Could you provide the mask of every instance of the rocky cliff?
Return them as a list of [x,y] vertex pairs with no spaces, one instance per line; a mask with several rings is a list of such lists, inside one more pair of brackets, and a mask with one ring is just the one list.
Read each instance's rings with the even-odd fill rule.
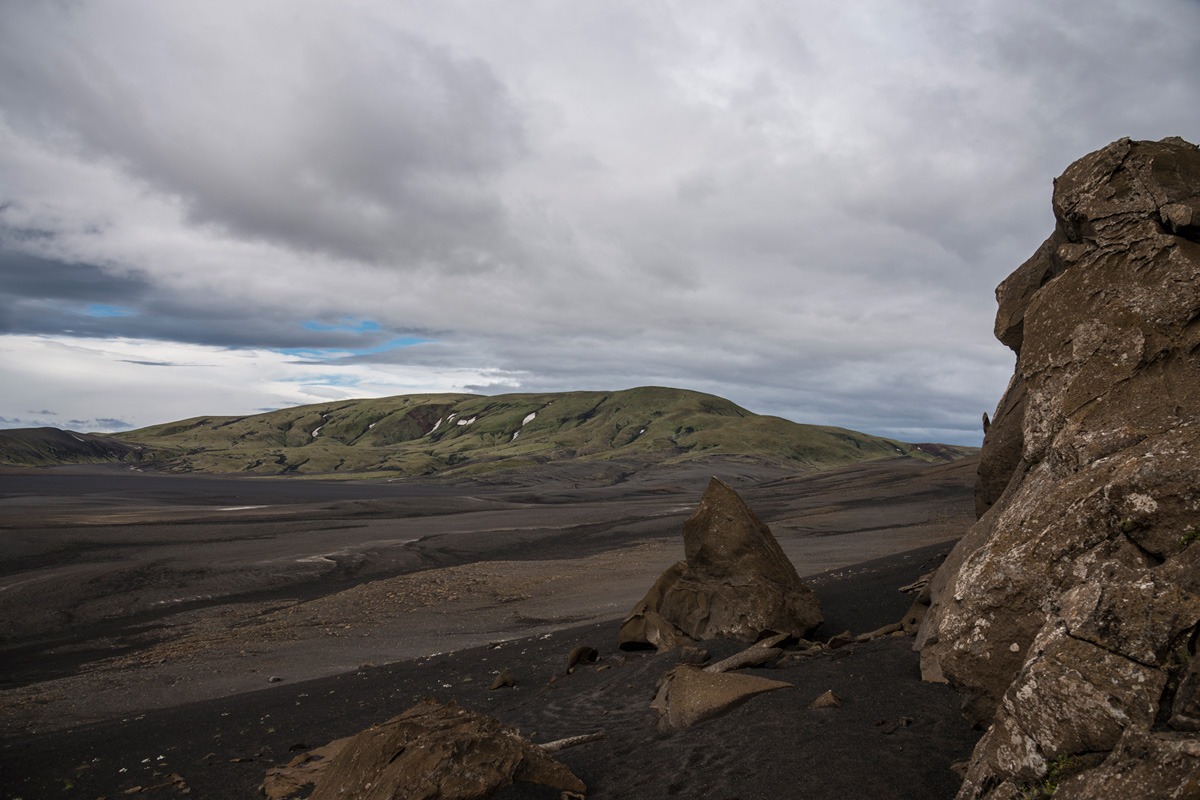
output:
[[1195,660],[1200,607],[1200,404],[1200,148],[1174,137],[1157,143],[1120,140],[1073,163],[1054,184],[1055,230],[1037,252],[998,287],[997,337],[1018,355],[1015,373],[985,437],[976,495],[979,521],[960,542],[931,584],[932,603],[917,640],[926,679],[947,681],[960,693],[968,719],[989,729],[977,748],[958,799],[1031,797],[1060,788],[1055,797],[1101,796],[1100,786],[1123,788],[1111,796],[1200,797],[1200,661]]

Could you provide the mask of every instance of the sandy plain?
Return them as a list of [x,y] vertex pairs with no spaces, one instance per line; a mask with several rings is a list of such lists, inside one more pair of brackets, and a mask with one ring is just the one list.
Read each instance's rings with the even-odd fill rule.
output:
[[[149,719],[191,718],[224,702],[254,717],[272,697],[316,681],[341,681],[385,669],[395,684],[419,680],[420,666],[440,662],[460,679],[480,670],[497,643],[528,643],[512,663],[554,672],[550,647],[603,635],[613,651],[616,624],[667,566],[682,557],[681,526],[713,474],[734,486],[772,529],[801,574],[809,576],[826,609],[825,638],[848,628],[857,633],[899,618],[910,599],[896,590],[935,561],[970,524],[974,460],[933,466],[898,458],[810,475],[795,475],[751,462],[717,461],[683,470],[642,470],[601,486],[579,472],[563,471],[477,481],[368,483],[180,477],[108,470],[12,471],[0,475],[0,718],[7,762],[0,783],[13,798],[65,771],[72,785],[87,786],[87,771],[31,761],[28,748],[37,740],[39,752],[74,751],[99,730],[119,731],[134,747]],[[900,641],[871,663],[913,679],[913,656]],[[344,710],[335,716],[342,728],[379,721]],[[241,749],[255,750],[265,764],[271,757],[248,740]]]

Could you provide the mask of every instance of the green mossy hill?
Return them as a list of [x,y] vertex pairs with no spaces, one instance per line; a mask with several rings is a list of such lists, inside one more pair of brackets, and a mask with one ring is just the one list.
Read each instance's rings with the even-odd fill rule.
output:
[[121,439],[157,458],[156,469],[218,473],[350,475],[357,477],[412,475],[465,475],[565,461],[617,459],[659,463],[682,462],[708,456],[750,456],[803,469],[819,469],[873,459],[903,455],[926,460],[950,460],[974,452],[974,448],[908,444],[838,428],[803,425],[775,417],[757,415],[719,397],[677,389],[648,387],[616,392],[579,392],[485,396],[462,394],[432,394],[331,402],[242,417],[200,417],[123,433]]

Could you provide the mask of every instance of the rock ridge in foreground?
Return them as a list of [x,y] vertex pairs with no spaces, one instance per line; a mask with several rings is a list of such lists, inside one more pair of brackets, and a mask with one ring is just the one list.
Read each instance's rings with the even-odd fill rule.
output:
[[932,604],[918,636],[924,678],[947,681],[960,693],[968,719],[989,729],[975,750],[959,800],[1013,798],[1057,784],[1063,797],[1109,796],[1118,783],[1125,797],[1200,797],[1200,680],[1196,666],[1200,589],[1200,345],[1200,148],[1174,137],[1157,143],[1120,140],[1073,163],[1054,184],[1055,230],[1034,255],[998,287],[997,337],[1017,354],[1016,372],[985,436],[976,490],[977,522],[954,550],[931,584]]

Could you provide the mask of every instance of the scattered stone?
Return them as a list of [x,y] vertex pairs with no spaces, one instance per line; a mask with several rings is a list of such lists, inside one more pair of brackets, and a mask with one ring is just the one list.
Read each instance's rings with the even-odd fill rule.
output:
[[568,657],[567,668],[567,673],[573,673],[575,665],[582,663],[591,663],[597,661],[599,657],[597,650],[589,646],[584,645],[580,645],[571,650]]
[[814,700],[808,707],[811,710],[825,708],[840,708],[842,704],[842,698],[830,690],[827,691]]
[[882,627],[866,635],[871,639],[875,639],[889,636],[894,633],[903,631],[904,629],[903,623],[893,623]]
[[595,732],[595,733],[573,736],[537,745],[544,753],[551,753],[579,745],[608,738],[607,734],[603,732]]
[[899,591],[903,593],[908,593],[925,589],[929,584],[935,572],[932,571],[921,576],[914,582],[905,586],[900,587]]
[[514,678],[509,669],[504,668],[496,677],[492,683],[490,689],[495,690],[504,687],[512,687],[516,684]]
[[848,629],[842,633],[834,636],[825,644],[830,650],[837,649],[846,645],[854,642],[856,638]]
[[891,735],[900,729],[911,725],[915,720],[911,717],[900,717],[896,722],[891,722],[883,721],[881,732],[885,735]]
[[283,678],[278,676],[272,676],[267,680],[271,683],[283,682]]
[[392,719],[357,734],[333,757],[312,794],[312,800],[405,800],[409,798],[455,797],[465,800],[488,797],[497,790],[518,781],[538,783],[565,791],[586,793],[586,786],[566,767],[551,758],[543,750],[519,735],[515,728],[455,705],[426,701]]
[[707,650],[692,646],[683,646],[678,649],[677,664],[698,666],[704,664],[709,660],[710,656]]
[[683,525],[685,559],[667,569],[623,622],[619,639],[622,650],[651,646],[661,651],[711,638],[728,638],[750,643],[779,632],[802,637],[822,622],[819,605],[811,589],[801,582],[796,571],[768,528],[731,488],[714,477],[696,510]]
[[791,684],[743,674],[723,673],[710,673],[695,667],[686,665],[674,668],[661,679],[658,692],[651,704],[659,713],[658,729],[665,732],[681,729],[724,713],[758,694],[784,688],[793,688]]
[[783,654],[783,650],[779,648],[766,648],[755,645],[714,664],[704,667],[705,672],[714,673],[727,672],[746,667],[760,666],[776,659]]
[[[780,634],[770,635],[758,640],[755,644],[756,647],[767,648],[774,648],[783,646],[784,643],[796,637],[789,633],[778,633]],[[798,640],[802,642],[805,640]]]

